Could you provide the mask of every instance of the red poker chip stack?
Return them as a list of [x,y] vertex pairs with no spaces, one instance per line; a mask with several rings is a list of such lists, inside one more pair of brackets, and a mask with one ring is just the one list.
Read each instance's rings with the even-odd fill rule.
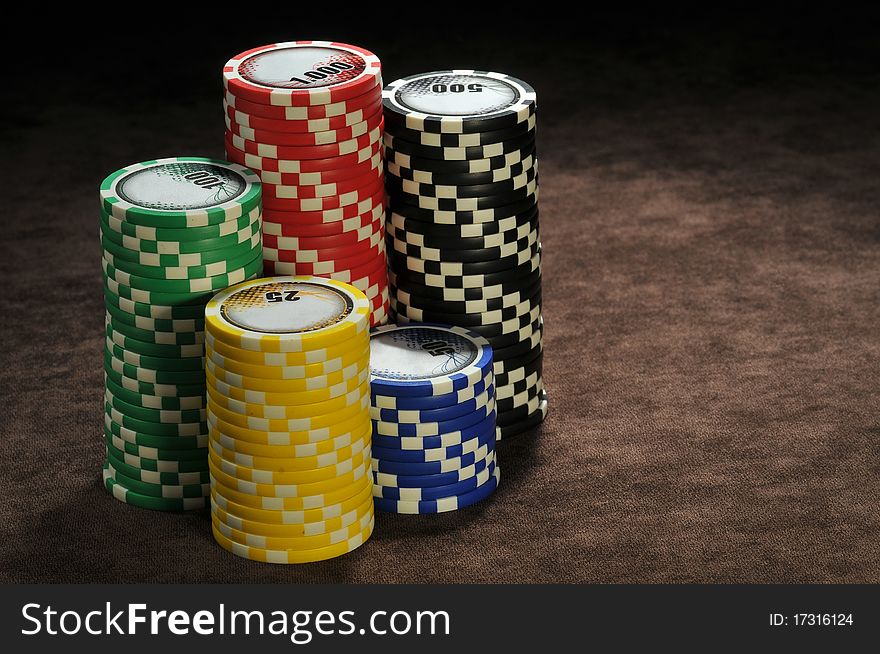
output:
[[268,45],[246,51],[230,59],[223,69],[226,158],[256,171],[263,183],[263,233],[264,269],[267,274],[320,276],[347,282],[365,292],[372,302],[372,325],[387,323],[389,298],[388,294],[384,228],[385,210],[382,85],[380,60],[372,53],[356,46],[323,41],[295,41]]

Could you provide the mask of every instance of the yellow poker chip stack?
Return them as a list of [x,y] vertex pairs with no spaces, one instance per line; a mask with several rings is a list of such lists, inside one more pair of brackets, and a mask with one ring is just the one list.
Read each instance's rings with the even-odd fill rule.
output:
[[209,464],[213,535],[220,545],[238,556],[271,563],[304,563],[336,557],[355,549],[371,535],[374,524],[372,489],[369,359],[370,301],[364,293],[345,283],[307,275],[250,280],[220,292],[207,305],[205,315],[205,355]]

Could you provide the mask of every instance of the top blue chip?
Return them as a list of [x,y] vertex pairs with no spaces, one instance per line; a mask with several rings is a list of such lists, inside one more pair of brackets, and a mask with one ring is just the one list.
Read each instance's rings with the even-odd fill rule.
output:
[[481,336],[464,328],[426,323],[409,323],[405,325],[390,325],[371,330],[370,383],[372,394],[402,397],[421,397],[443,395],[478,384],[493,369],[493,353],[488,341]]

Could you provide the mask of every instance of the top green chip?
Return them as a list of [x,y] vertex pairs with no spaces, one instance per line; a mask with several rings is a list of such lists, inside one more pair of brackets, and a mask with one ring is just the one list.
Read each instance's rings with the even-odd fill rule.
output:
[[101,184],[100,193],[103,208],[110,215],[130,223],[149,227],[182,229],[215,225],[239,218],[261,204],[261,182],[257,175],[245,167],[220,160],[194,157],[175,157],[131,165],[108,176]]

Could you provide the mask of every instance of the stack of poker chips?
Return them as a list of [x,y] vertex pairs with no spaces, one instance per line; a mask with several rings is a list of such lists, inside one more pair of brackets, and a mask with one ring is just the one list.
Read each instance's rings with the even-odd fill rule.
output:
[[547,413],[547,403],[541,375],[543,320],[541,313],[541,247],[539,235],[537,159],[535,145],[535,92],[527,83],[503,74],[469,70],[427,72],[390,83],[383,92],[387,132],[385,136],[387,171],[386,182],[391,212],[386,222],[392,312],[399,324],[410,322],[446,323],[464,327],[485,337],[493,347],[498,439],[538,426]]
[[264,260],[267,274],[314,275],[347,282],[364,292],[371,301],[373,326],[388,321],[388,295],[384,237],[385,202],[382,143],[383,123],[381,66],[378,57],[364,49],[340,43],[305,41],[273,44],[249,50],[231,59],[224,68],[226,140],[227,158],[257,171],[264,183]]
[[237,285],[218,294],[206,307],[206,362],[212,526],[215,540],[224,548],[241,557],[272,563],[304,563],[340,556],[358,547],[371,535],[374,523],[371,468],[371,427],[369,411],[369,301],[362,292],[344,283],[313,276],[264,278]]
[[458,327],[428,324],[376,327],[371,336],[370,410],[373,423],[373,492],[377,509],[389,512],[414,514],[447,512],[477,503],[491,495],[500,481],[500,469],[495,457],[495,405],[491,346],[479,335]]
[[104,425],[106,456],[103,473],[105,486],[118,500],[144,508],[172,511],[204,507],[208,491],[207,434],[203,353],[205,304],[217,290],[260,274],[262,267],[261,239],[261,184],[256,175],[238,165],[203,158],[179,157],[131,165],[110,175],[102,182],[100,231],[106,311]]

